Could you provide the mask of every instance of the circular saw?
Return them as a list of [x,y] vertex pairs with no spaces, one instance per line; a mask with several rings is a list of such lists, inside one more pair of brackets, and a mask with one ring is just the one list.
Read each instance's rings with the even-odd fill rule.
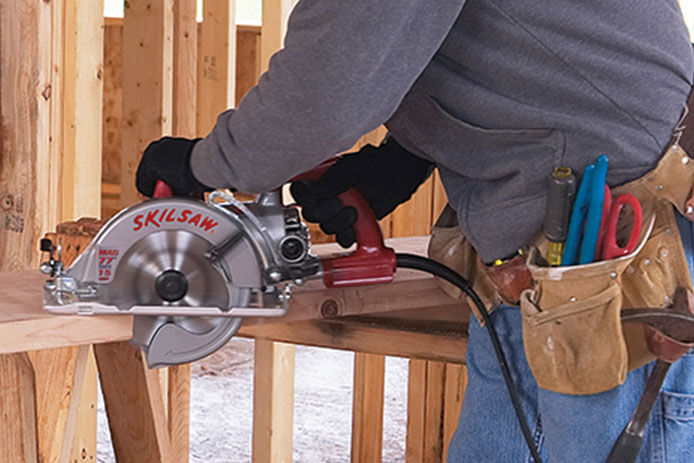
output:
[[[310,237],[295,205],[283,206],[280,190],[262,194],[251,202],[242,202],[222,191],[212,192],[206,201],[171,197],[160,181],[155,197],[121,211],[107,222],[85,250],[69,268],[63,268],[60,245],[43,241],[41,250],[50,252],[50,260],[42,265],[42,271],[50,275],[44,286],[44,308],[52,313],[86,315],[134,315],[132,342],[144,350],[149,367],[167,366],[194,361],[220,349],[238,330],[244,317],[279,317],[287,313],[292,287],[310,278],[322,277],[327,286],[348,286],[392,281],[396,263],[394,251],[384,246],[379,226],[368,205],[354,188],[340,196],[343,203],[357,208],[359,218],[355,227],[358,247],[353,253],[321,259],[310,253]],[[297,179],[315,181],[330,164],[324,164],[315,170]]]

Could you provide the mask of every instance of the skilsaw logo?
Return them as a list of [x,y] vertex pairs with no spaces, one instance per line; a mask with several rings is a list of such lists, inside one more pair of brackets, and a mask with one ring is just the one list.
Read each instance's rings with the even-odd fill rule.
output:
[[218,223],[211,218],[200,213],[194,214],[192,210],[188,209],[179,210],[175,208],[166,208],[162,210],[158,209],[152,210],[134,217],[133,222],[134,226],[132,231],[137,231],[144,228],[153,227],[160,228],[162,224],[174,222],[193,225],[214,235],[214,230]]

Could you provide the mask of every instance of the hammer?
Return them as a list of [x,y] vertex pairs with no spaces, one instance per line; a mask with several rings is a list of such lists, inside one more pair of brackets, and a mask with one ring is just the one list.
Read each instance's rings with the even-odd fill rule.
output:
[[[630,463],[635,461],[642,446],[645,430],[653,406],[669,369],[671,362],[658,358],[648,379],[643,393],[636,408],[629,421],[617,439],[607,459],[607,463]],[[675,341],[682,344],[689,344],[694,343],[694,316],[690,308],[694,306],[694,296],[684,288],[679,287],[676,291],[672,305],[666,309],[640,308],[623,310],[620,318],[624,322],[640,322],[671,338]],[[677,360],[673,357],[672,362]]]

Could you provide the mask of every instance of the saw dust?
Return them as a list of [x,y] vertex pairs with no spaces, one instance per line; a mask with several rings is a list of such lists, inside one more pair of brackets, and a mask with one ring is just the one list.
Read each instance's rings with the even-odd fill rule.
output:
[[[223,348],[209,357],[192,365],[190,463],[246,463],[251,461],[253,389],[253,341],[235,337]],[[350,461],[353,364],[353,352],[296,346],[293,461],[299,463],[341,463]],[[407,359],[388,357],[386,363],[383,451],[383,461],[390,463],[405,462],[407,385]],[[97,461],[101,463],[115,463],[103,403],[103,399],[99,396],[98,449]]]

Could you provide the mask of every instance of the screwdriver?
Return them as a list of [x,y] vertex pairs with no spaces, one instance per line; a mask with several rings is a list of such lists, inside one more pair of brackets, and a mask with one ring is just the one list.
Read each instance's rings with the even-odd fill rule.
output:
[[550,266],[560,266],[562,255],[568,231],[569,218],[576,190],[576,179],[570,167],[556,167],[550,178],[549,192],[543,232],[548,241],[547,253],[546,258]]

